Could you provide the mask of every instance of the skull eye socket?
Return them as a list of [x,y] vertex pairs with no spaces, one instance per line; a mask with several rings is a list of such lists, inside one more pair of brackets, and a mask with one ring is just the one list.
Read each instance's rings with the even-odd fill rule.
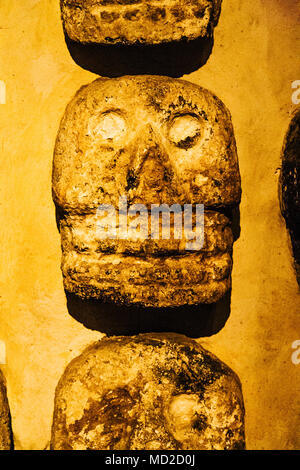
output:
[[111,141],[120,139],[125,133],[126,129],[126,123],[123,117],[117,112],[113,111],[114,112],[108,112],[96,117],[91,118],[88,125],[88,135],[99,138],[105,141]]
[[182,442],[186,439],[186,435],[194,431],[202,432],[208,427],[208,417],[204,412],[203,404],[199,403],[199,398],[195,395],[182,394],[174,397],[169,405],[166,415],[170,426],[176,439]]
[[176,116],[171,123],[169,130],[169,138],[177,147],[187,149],[195,145],[199,138],[201,134],[201,124],[199,120],[196,116],[189,114],[183,114],[185,115]]

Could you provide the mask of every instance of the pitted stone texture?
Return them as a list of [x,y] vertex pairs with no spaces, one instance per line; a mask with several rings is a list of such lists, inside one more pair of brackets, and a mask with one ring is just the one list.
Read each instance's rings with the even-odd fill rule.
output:
[[245,445],[244,430],[244,407],[240,382],[236,374],[217,358],[194,341],[181,335],[169,334],[147,334],[131,337],[116,337],[103,340],[93,344],[69,364],[58,385],[56,392],[51,447],[56,450],[224,450],[243,449]]
[[210,35],[219,18],[222,0],[123,0],[61,0],[61,5],[63,24],[66,33],[71,40],[83,43],[110,44],[157,44],[185,39],[191,40],[206,37]]
[[300,287],[300,107],[296,112],[291,122],[287,133],[285,139],[282,152],[282,165],[280,179],[280,187],[279,192],[281,208],[282,213],[285,219],[287,228],[290,234],[294,258],[297,280]]
[[5,381],[2,373],[0,370],[0,450],[9,450],[12,448],[11,429],[11,423],[9,407],[7,396]]
[[[241,188],[236,146],[230,114],[222,102],[209,91],[191,83],[166,77],[138,76],[113,79],[99,79],[79,91],[68,107],[60,127],[55,149],[53,173],[53,197],[58,209],[63,254],[62,267],[65,289],[83,298],[96,298],[121,304],[164,307],[216,302],[230,289],[231,279],[233,236],[228,211],[240,202]],[[119,236],[103,240],[99,235],[97,209],[102,204],[110,204],[118,212],[120,196],[126,196],[129,206],[142,203],[150,211],[152,204],[180,205],[183,210],[185,204],[205,204],[204,233],[205,237],[203,249],[196,251],[186,251],[186,239],[177,240],[172,231],[169,239],[154,240],[149,236],[146,240],[136,239],[131,233],[123,239]]]

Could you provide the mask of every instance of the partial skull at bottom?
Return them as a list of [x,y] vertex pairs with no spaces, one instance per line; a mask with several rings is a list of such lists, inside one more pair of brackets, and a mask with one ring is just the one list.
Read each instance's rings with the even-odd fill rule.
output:
[[211,34],[218,21],[221,9],[222,0],[167,0],[61,0],[62,19],[65,31],[69,38],[74,41],[86,44],[142,44],[147,45],[184,40],[191,40],[205,37]]
[[90,346],[78,357],[69,364],[58,385],[56,392],[51,447],[55,450],[224,450],[245,449],[244,429],[244,408],[241,387],[238,377],[231,369],[197,343],[181,335],[169,334],[145,334],[132,337],[115,337],[102,340]]
[[300,107],[295,112],[288,129],[283,146],[282,153],[282,164],[279,185],[279,196],[282,214],[285,220],[290,236],[297,280],[300,287]]

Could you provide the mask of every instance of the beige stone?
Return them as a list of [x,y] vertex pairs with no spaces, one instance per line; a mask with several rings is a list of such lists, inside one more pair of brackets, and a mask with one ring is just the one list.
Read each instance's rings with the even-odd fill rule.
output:
[[[58,209],[63,252],[62,265],[65,289],[84,298],[96,298],[121,304],[135,304],[158,307],[217,302],[230,289],[233,236],[228,211],[239,203],[241,190],[235,140],[230,115],[223,103],[209,91],[188,82],[165,77],[139,76],[114,79],[99,79],[79,91],[68,107],[60,127],[55,149],[53,172],[53,197]],[[172,231],[167,239],[139,238],[130,231],[123,237],[119,205],[121,196],[126,197],[128,205],[143,204],[149,211],[149,231],[152,226],[150,211],[153,204],[180,205],[183,211],[185,204],[205,206],[204,230],[205,240],[201,250],[187,250],[187,239],[177,239]],[[99,232],[99,205],[110,204],[117,212],[117,234],[110,232],[105,240]]]
[[[299,368],[291,360],[293,342],[300,339],[300,297],[288,245],[288,236],[278,203],[278,171],[283,140],[295,107],[291,99],[291,83],[299,77],[299,8],[295,0],[225,0],[223,4],[213,52],[206,66],[185,77],[189,81],[211,89],[226,103],[232,113],[238,149],[243,188],[241,207],[241,236],[235,244],[230,315],[225,326],[218,334],[200,341],[237,372],[241,380],[247,413],[246,426],[247,448],[257,450],[300,450],[300,421]],[[50,436],[55,388],[67,364],[82,352],[81,348],[96,340],[96,334],[74,319],[68,313],[59,264],[61,254],[59,234],[56,227],[54,206],[51,200],[51,168],[53,148],[59,122],[67,103],[82,84],[91,82],[97,77],[74,64],[66,48],[59,16],[59,2],[46,0],[0,1],[0,16],[6,29],[1,30],[0,79],[6,81],[7,105],[0,105],[1,136],[1,227],[1,281],[0,340],[7,344],[8,365],[1,367],[6,376],[16,449],[45,449]],[[188,321],[183,314],[182,324]]]
[[236,374],[217,358],[194,341],[182,335],[168,334],[146,334],[132,337],[116,337],[103,339],[89,347],[78,357],[69,364],[59,383],[56,392],[51,447],[55,450],[211,450],[244,449],[244,407],[240,382]]
[[222,0],[166,0],[162,1],[150,0],[61,0],[62,19],[65,31],[71,40],[83,43],[110,44],[157,44],[185,39],[189,40],[206,37],[210,35],[219,18]]
[[9,406],[7,396],[6,386],[5,382],[4,377],[0,370],[0,451],[5,450],[10,450],[12,447],[12,439],[11,422]]

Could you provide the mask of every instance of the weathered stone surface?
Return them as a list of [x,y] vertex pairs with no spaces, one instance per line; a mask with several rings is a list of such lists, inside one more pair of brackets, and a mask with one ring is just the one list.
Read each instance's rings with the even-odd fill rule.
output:
[[[96,298],[117,303],[159,307],[216,302],[230,289],[233,236],[227,212],[239,203],[241,191],[236,145],[230,115],[222,102],[209,91],[188,82],[162,77],[138,76],[113,79],[99,79],[79,91],[68,107],[60,127],[55,149],[53,173],[53,197],[58,209],[63,252],[62,265],[65,289],[84,298]],[[100,204],[111,204],[118,212],[120,196],[125,196],[129,206],[142,203],[150,210],[153,204],[166,205],[205,204],[204,247],[200,250],[186,251],[186,240],[178,240],[171,234],[170,239],[153,240],[150,236],[144,241],[129,233],[121,239],[120,233],[107,239],[99,235],[97,210]]]
[[291,122],[287,133],[285,139],[282,151],[282,164],[280,178],[280,186],[279,193],[281,210],[286,222],[286,225],[290,235],[294,259],[294,263],[296,271],[297,280],[300,286],[300,107],[296,112]]
[[157,44],[185,39],[192,40],[210,35],[219,18],[222,0],[187,0],[183,2],[179,0],[167,0],[163,1],[149,0],[61,0],[61,6],[64,29],[71,40],[83,43],[110,44]]
[[56,392],[51,448],[55,450],[79,450],[83,449],[102,450],[176,450],[243,449],[245,444],[244,437],[244,407],[240,382],[236,374],[217,358],[194,341],[182,335],[168,334],[146,334],[132,337],[116,337],[103,340],[93,344],[69,364],[58,385]]
[[10,450],[12,447],[12,440],[11,423],[9,407],[7,396],[6,387],[4,377],[0,370],[0,450]]

